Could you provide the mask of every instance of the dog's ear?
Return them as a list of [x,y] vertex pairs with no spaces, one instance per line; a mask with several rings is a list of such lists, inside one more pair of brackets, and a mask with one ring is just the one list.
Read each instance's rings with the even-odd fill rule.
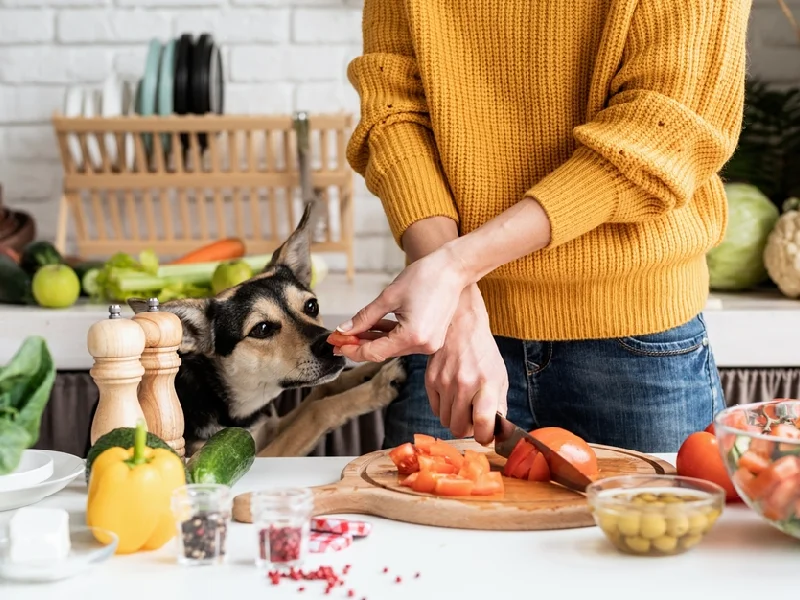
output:
[[310,251],[311,235],[314,228],[319,202],[316,198],[305,205],[304,212],[296,229],[289,237],[273,254],[271,262],[266,268],[278,265],[283,265],[291,269],[299,281],[305,286],[309,286],[311,281],[311,256]]
[[[182,325],[182,341],[179,349],[181,353],[195,353],[209,355],[213,353],[214,345],[213,316],[213,299],[203,298],[205,299],[185,299],[168,301],[159,306],[159,310],[171,312],[180,318]],[[139,299],[129,299],[128,304],[136,313],[148,311],[147,301]]]

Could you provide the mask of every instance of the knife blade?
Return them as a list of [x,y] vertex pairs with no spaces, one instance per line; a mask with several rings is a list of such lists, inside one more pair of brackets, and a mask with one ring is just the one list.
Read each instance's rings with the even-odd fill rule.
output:
[[499,411],[496,416],[494,435],[495,439],[494,449],[496,453],[504,457],[508,458],[520,439],[525,439],[544,455],[550,468],[551,481],[578,492],[585,493],[587,486],[594,481],[578,470],[565,458],[544,443],[532,436],[526,431],[507,420]]

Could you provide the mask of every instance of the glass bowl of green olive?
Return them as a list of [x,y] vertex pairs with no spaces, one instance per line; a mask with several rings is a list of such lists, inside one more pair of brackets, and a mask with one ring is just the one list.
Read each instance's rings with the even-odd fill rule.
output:
[[611,477],[598,480],[587,487],[587,498],[596,523],[612,544],[625,553],[643,556],[669,556],[683,553],[700,543],[722,513],[725,503],[725,491],[721,486],[699,479],[674,475],[646,475],[642,474]]

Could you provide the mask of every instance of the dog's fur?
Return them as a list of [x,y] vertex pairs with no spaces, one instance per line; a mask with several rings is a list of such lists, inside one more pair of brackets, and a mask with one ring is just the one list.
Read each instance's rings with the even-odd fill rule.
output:
[[[182,360],[175,384],[184,415],[186,456],[193,454],[216,432],[225,427],[235,426],[249,429],[254,438],[258,456],[306,456],[325,434],[353,418],[384,407],[397,397],[396,385],[405,379],[404,371],[397,359],[378,364],[367,363],[343,373],[345,358],[335,356],[326,339],[331,332],[323,327],[316,298],[309,287],[311,279],[310,234],[313,228],[315,201],[308,204],[296,229],[274,253],[270,265],[253,278],[212,298],[168,301],[160,309],[176,314],[182,320],[183,336],[179,351]],[[284,416],[277,415],[272,401],[286,389],[314,388],[296,408]],[[147,310],[146,300],[131,299],[127,302],[136,313]]]

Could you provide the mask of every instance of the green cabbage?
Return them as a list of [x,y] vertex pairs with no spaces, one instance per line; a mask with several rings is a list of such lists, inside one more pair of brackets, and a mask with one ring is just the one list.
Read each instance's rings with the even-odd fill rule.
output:
[[710,288],[718,290],[741,290],[754,287],[766,280],[768,276],[762,257],[767,240],[780,215],[777,207],[753,185],[741,183],[730,183],[725,185],[728,207],[728,223],[723,241],[706,255],[710,274]]

